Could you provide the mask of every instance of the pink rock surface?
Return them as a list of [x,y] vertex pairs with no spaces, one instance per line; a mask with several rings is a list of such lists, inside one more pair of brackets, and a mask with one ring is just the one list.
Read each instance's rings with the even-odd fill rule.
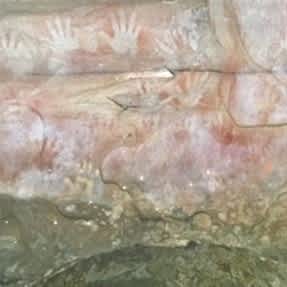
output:
[[211,0],[207,1],[141,1],[99,4],[76,7],[56,12],[38,12],[7,14],[0,22],[0,54],[1,68],[4,73],[10,72],[14,75],[33,74],[60,74],[88,72],[110,72],[143,70],[167,67],[171,69],[187,69],[229,71],[285,71],[286,61],[286,14],[287,8],[284,0],[264,1],[249,1]]
[[271,75],[255,74],[251,75],[198,72],[180,72],[174,77],[165,72],[149,73],[47,78],[37,77],[19,81],[14,80],[3,83],[0,88],[1,105],[0,130],[0,163],[2,192],[26,198],[36,196],[60,199],[66,196],[79,197],[85,200],[95,200],[105,195],[107,182],[115,183],[123,190],[134,184],[140,186],[145,195],[160,207],[179,207],[189,212],[216,207],[222,201],[240,208],[235,202],[249,202],[252,212],[263,212],[270,197],[285,181],[286,167],[286,135],[284,101],[285,88]]
[[[286,244],[287,206],[286,202],[287,144],[287,44],[287,0],[179,0],[175,1],[139,0],[0,0],[0,39],[0,284],[41,286],[34,278],[43,275],[43,285],[55,285],[70,267],[75,276],[63,279],[62,283],[87,281],[88,286],[96,279],[103,283],[108,277],[115,283],[122,276],[113,277],[110,271],[104,272],[97,259],[95,269],[83,264],[87,277],[77,268],[79,260],[91,259],[94,254],[117,250],[134,245],[170,247],[185,246],[184,252],[192,250],[191,262],[199,276],[187,275],[198,283],[203,281],[213,263],[205,269],[206,261],[197,250],[200,245],[210,253],[215,251],[207,246],[220,246],[220,256],[214,256],[219,276],[212,279],[212,287],[226,273],[229,282],[238,283],[242,275],[246,284],[257,286],[253,274],[260,277],[259,286],[264,281],[280,285],[275,278],[275,269],[285,270],[284,252]],[[185,276],[178,268],[175,284],[185,285]],[[266,274],[261,270],[263,262],[274,265]],[[248,247],[248,262],[243,264],[241,253]],[[225,260],[225,251],[234,247],[236,252]],[[177,264],[187,270],[185,262],[177,256]],[[258,257],[259,266],[258,273],[253,260]]]
[[285,66],[286,60],[286,6],[284,1],[242,1],[212,1],[140,2],[102,3],[60,10],[9,14],[0,20],[0,69],[1,73],[0,96],[0,172],[1,192],[18,197],[47,197],[59,200],[68,197],[87,201],[108,200],[116,194],[137,186],[157,207],[183,209],[189,213],[205,210],[221,211],[220,219],[254,224],[258,218],[257,213],[262,214],[285,182],[286,166],[285,152],[287,115]]

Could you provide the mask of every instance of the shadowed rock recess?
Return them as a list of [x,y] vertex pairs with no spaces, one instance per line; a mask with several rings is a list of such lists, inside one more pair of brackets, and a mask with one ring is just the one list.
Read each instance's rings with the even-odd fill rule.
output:
[[127,287],[131,286],[172,287],[287,287],[287,23],[287,2],[283,0],[256,0],[96,1],[0,0],[0,287]]

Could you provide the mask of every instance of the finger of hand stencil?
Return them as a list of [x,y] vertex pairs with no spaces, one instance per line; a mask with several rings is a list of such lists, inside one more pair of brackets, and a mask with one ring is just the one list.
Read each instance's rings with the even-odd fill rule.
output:
[[64,35],[65,33],[66,37],[72,38],[73,34],[72,31],[71,20],[72,19],[68,18],[65,20],[65,30]]
[[116,35],[120,32],[120,28],[117,20],[115,15],[113,13],[111,16],[111,23],[114,34],[115,35]]
[[63,27],[62,22],[58,16],[55,21],[56,33],[58,38],[60,35],[60,37],[65,38],[65,35]]
[[137,28],[136,21],[136,12],[134,11],[131,15],[129,21],[127,32],[132,35],[133,34],[135,33],[138,27]]
[[127,23],[125,14],[123,10],[120,10],[119,13],[119,24],[120,32],[124,33],[127,32],[128,28],[127,30]]
[[[53,41],[54,40],[58,38],[58,34],[56,30],[54,28],[53,22],[52,24],[50,21],[46,21],[46,26],[47,24],[48,30],[49,32],[52,37]],[[49,41],[50,42],[51,42],[50,38]]]

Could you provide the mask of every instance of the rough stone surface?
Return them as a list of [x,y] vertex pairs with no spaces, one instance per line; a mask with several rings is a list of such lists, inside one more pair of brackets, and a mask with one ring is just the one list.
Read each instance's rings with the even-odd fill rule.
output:
[[158,1],[76,1],[72,3],[41,0],[37,6],[33,1],[0,1],[2,17],[0,23],[0,287],[33,286],[79,286],[136,286],[175,287],[286,286],[287,191],[286,186],[287,162],[286,150],[287,142],[286,33],[287,6],[285,0],[237,1],[226,0]]
[[2,17],[0,23],[1,70],[5,73],[9,72],[15,75],[47,73],[45,74],[59,74],[89,72],[133,71],[159,68],[209,70],[236,72],[236,71],[255,72],[286,71],[286,0],[258,1],[211,0],[145,1],[72,1],[41,1],[34,5],[32,1],[0,1]]

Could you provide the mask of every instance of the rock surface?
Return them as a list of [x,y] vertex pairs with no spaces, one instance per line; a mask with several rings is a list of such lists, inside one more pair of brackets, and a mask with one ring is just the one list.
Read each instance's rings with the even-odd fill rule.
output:
[[[47,1],[41,1],[42,5],[33,6],[32,1],[26,1],[20,5],[10,1],[3,1],[3,16],[0,22],[0,32],[1,68],[4,73],[10,72],[15,75],[47,73],[48,74],[59,74],[89,72],[126,72],[167,67],[171,69],[188,69],[236,72],[240,71],[265,72],[286,70],[286,4],[284,0],[263,1],[197,0],[190,1],[180,0],[178,1],[97,1],[84,1],[71,4],[67,1],[47,4]],[[261,31],[264,26],[264,35]]]
[[287,140],[286,14],[287,6],[283,0],[243,1],[146,1],[140,2],[76,1],[72,4],[41,1],[41,5],[33,7],[33,1],[16,1],[12,4],[2,0],[3,16],[0,24],[0,286],[168,286],[286,286],[286,252],[287,208],[286,204]]

